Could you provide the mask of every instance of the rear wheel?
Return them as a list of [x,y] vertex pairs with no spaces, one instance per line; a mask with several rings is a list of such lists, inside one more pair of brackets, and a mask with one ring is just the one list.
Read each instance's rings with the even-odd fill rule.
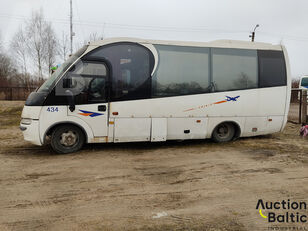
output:
[[85,137],[81,129],[73,125],[62,125],[56,128],[55,128],[53,132],[52,131],[51,141],[51,145],[53,149],[55,152],[64,154],[69,153],[75,152],[81,149],[85,141]]
[[212,137],[215,142],[226,142],[230,141],[234,138],[235,132],[235,128],[233,124],[231,123],[222,123],[217,126],[216,127],[213,132]]

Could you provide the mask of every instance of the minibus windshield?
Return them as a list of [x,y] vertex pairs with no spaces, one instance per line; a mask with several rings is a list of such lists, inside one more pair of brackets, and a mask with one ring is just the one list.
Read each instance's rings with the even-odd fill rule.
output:
[[71,56],[59,67],[57,69],[41,86],[38,90],[37,92],[49,92],[53,87],[56,82],[71,65],[72,64],[85,52],[88,46],[86,45],[85,45],[74,54]]

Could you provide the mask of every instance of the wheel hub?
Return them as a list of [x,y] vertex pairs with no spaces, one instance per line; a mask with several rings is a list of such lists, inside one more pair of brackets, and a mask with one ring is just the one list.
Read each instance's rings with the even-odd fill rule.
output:
[[68,131],[64,133],[63,132],[60,138],[60,143],[65,146],[72,146],[77,143],[77,138],[76,134],[72,131]]
[[222,137],[228,136],[229,133],[228,128],[227,126],[220,126],[218,129],[218,134],[221,138]]

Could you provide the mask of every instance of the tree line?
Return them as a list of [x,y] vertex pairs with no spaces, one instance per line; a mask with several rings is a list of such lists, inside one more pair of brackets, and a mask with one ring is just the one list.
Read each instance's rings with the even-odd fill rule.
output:
[[[32,14],[30,19],[20,26],[12,38],[8,49],[4,49],[0,35],[0,87],[17,86],[21,86],[30,88],[39,86],[51,73],[51,68],[57,64],[55,63],[62,63],[68,58],[69,52],[69,39],[66,33],[62,32],[62,36],[57,35],[51,23],[46,20],[45,19],[42,11],[35,11]],[[89,37],[89,41],[98,39],[97,33],[92,33]],[[85,40],[84,43],[76,46],[82,47],[86,42]]]
[[61,40],[58,39],[54,30],[50,22],[47,22],[44,18],[42,11],[32,12],[31,18],[25,24],[21,25],[12,38],[8,49],[5,52],[2,43],[0,47],[0,86],[22,86],[30,88],[38,85],[42,82],[44,78],[50,75],[50,70],[60,55],[66,56],[68,52],[68,39],[64,40],[62,44],[60,44]]

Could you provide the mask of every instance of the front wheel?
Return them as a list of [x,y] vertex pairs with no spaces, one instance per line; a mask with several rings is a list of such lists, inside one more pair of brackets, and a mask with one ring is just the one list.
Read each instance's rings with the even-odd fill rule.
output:
[[235,128],[233,124],[229,123],[221,123],[215,128],[213,132],[212,137],[214,141],[219,143],[222,142],[226,142],[230,141],[234,138],[235,132]]
[[85,141],[85,137],[81,129],[73,125],[62,125],[56,128],[55,128],[53,132],[52,131],[51,141],[51,145],[53,149],[55,152],[64,154],[69,153],[75,152],[81,149]]

